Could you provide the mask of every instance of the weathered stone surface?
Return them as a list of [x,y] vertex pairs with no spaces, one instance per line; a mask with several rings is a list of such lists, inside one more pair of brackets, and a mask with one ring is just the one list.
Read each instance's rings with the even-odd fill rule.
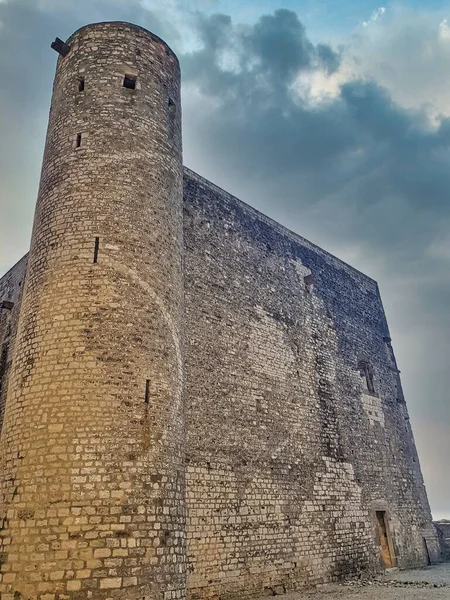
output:
[[0,591],[1,598],[126,600],[233,600],[280,594],[298,588],[374,573],[384,566],[420,566],[440,556],[384,311],[376,282],[241,202],[181,165],[179,74],[176,58],[162,41],[140,28],[122,23],[105,23],[85,27],[69,38],[70,52],[59,58],[30,254],[0,280],[0,300],[9,303],[0,313],[0,339],[5,357],[1,366],[0,419],[4,416],[0,440],[1,538]]
[[12,309],[0,307],[0,431],[1,431],[6,400],[9,375],[11,365],[19,315],[27,263],[27,256],[25,256],[11,269],[0,280],[0,299],[5,303],[13,304]]
[[450,561],[450,522],[446,521],[435,521],[434,524],[437,530],[438,535],[439,539],[441,552],[443,557],[446,561]]
[[[19,598],[40,598],[41,594],[75,594],[77,598],[162,598],[180,598],[185,596],[184,426],[181,406],[183,378],[182,341],[183,312],[182,245],[182,180],[180,80],[178,60],[163,41],[140,27],[122,23],[102,23],[82,28],[69,38],[70,53],[58,59],[44,158],[13,362],[8,378],[8,393],[0,443],[1,536],[2,572],[15,578],[0,580],[0,595],[10,593]],[[1,300],[16,301],[18,294],[15,284],[21,267],[17,267],[1,281]],[[123,87],[125,75],[136,78],[136,90]],[[151,557],[147,555],[156,538],[163,540]],[[2,312],[2,332],[12,318]]]
[[[188,582],[193,594],[219,593],[220,598],[244,598],[256,589],[300,586],[323,583],[380,569],[380,557],[376,527],[376,511],[386,511],[393,562],[401,567],[426,564],[425,538],[433,561],[439,556],[427,500],[377,283],[309,242],[292,233],[185,168],[184,188],[185,220],[186,381],[188,538]],[[374,392],[369,392],[367,382],[360,369],[362,359],[371,364]]]

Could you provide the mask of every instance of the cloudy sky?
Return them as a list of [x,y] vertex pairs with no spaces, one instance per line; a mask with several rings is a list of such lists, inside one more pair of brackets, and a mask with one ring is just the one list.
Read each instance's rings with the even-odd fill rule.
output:
[[450,517],[450,416],[447,380],[449,376],[450,325],[450,0],[406,0],[402,3],[367,0],[165,0],[0,0],[0,276],[27,251],[37,190],[56,55],[48,46],[57,35],[64,39],[80,26],[98,20],[128,20],[146,27],[163,37],[180,57],[183,72],[184,164],[353,265],[379,281],[398,359],[434,518]]

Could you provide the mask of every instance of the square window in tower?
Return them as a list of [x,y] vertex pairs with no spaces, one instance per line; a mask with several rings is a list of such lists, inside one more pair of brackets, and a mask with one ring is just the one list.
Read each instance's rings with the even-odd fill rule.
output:
[[123,81],[123,87],[124,87],[128,89],[136,89],[136,81],[137,77],[135,75],[125,74]]

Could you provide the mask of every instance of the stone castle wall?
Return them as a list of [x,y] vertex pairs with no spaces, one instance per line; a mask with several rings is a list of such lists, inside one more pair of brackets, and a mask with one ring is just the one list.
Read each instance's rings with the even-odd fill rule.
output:
[[438,534],[442,556],[445,561],[450,561],[450,522],[444,521],[435,521],[434,524],[436,528]]
[[[425,537],[433,560],[438,558],[437,543],[384,312],[376,283],[303,239],[291,233],[192,172],[185,170],[185,193],[186,406],[187,424],[188,580],[191,598],[215,597],[235,599],[263,591],[290,589],[380,569],[379,541],[376,531],[376,511],[385,511],[389,524],[394,564],[402,567],[426,564]],[[361,372],[361,360],[372,366],[374,391],[370,391]]]
[[104,23],[80,29],[69,39],[70,53],[59,58],[30,254],[0,279],[0,341],[2,351],[0,405],[0,593],[2,600],[172,599],[237,600],[373,572],[382,568],[377,513],[386,515],[390,560],[398,566],[422,565],[438,558],[439,551],[377,283],[211,184],[182,166],[178,61],[163,42],[145,30],[125,23]]
[[28,255],[26,255],[0,279],[0,433],[2,428],[8,385],[9,375],[11,367],[21,303],[26,271]]

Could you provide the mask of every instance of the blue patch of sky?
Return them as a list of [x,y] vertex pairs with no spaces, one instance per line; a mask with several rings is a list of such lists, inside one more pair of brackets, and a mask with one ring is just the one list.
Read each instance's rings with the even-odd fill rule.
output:
[[245,23],[253,23],[261,14],[270,13],[279,8],[285,8],[296,12],[307,30],[308,36],[314,42],[339,42],[365,22],[369,21],[372,15],[383,6],[387,11],[394,6],[399,6],[432,12],[448,9],[450,13],[450,0],[405,0],[401,3],[389,0],[245,0],[197,0],[198,8],[208,12],[222,12],[231,15],[235,21]]

